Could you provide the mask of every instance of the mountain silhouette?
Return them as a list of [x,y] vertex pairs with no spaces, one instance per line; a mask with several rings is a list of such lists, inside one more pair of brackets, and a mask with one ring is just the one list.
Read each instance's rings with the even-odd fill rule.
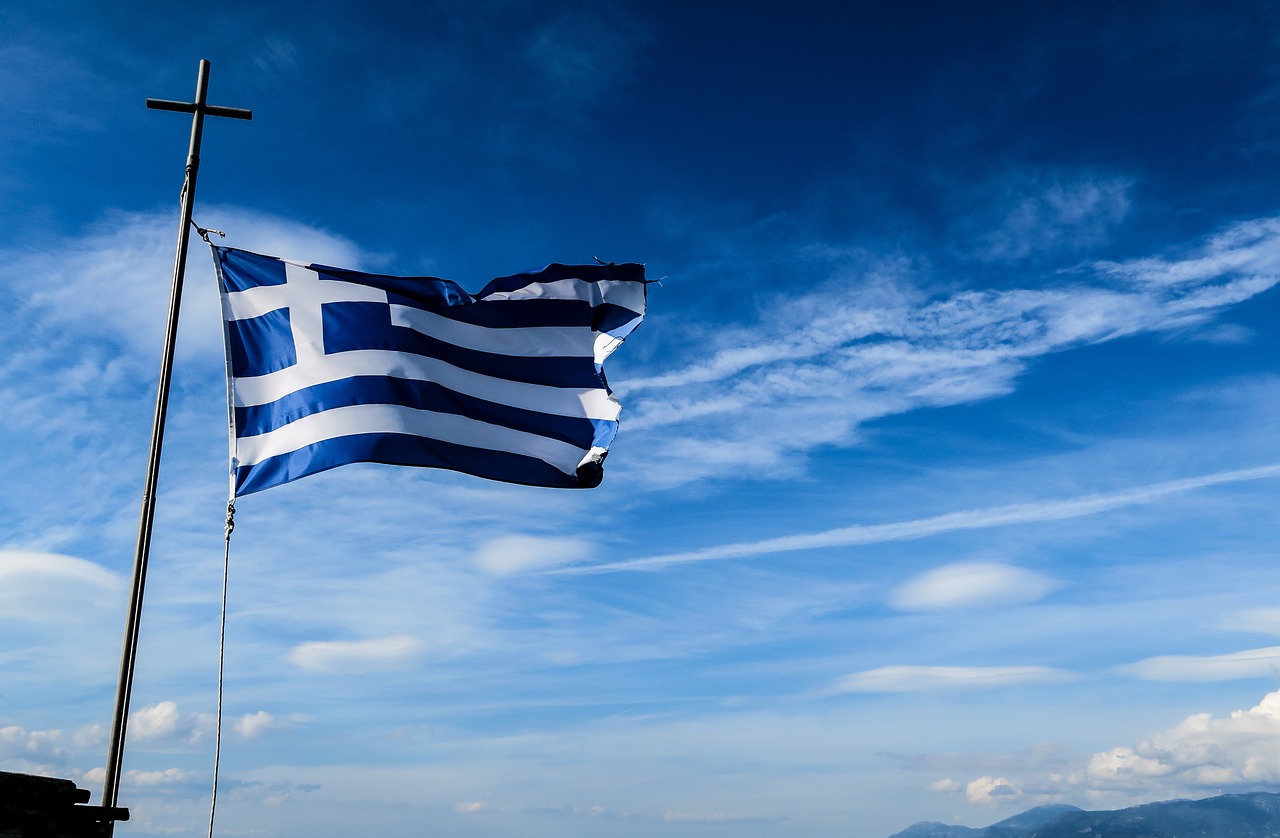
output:
[[1074,806],[1059,804],[1036,807],[987,827],[975,828],[931,822],[919,822],[889,838],[1280,838],[1280,794],[1258,792],[1217,796],[1200,800],[1172,800],[1107,811],[1086,811]]

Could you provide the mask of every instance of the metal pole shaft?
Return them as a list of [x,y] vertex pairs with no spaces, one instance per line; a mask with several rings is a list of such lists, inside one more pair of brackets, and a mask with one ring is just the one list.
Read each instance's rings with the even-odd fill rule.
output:
[[142,501],[128,610],[103,794],[103,805],[113,807],[117,805],[124,744],[137,648],[143,597],[155,508],[156,495],[179,315],[195,192],[210,64],[207,60],[200,60],[186,175],[181,200],[181,219],[173,272],[173,278],[151,438],[145,486]]

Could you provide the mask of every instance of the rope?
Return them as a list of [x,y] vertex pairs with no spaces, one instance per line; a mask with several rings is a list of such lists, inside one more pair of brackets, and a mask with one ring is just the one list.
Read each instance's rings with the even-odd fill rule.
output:
[[227,600],[229,561],[229,550],[231,535],[234,529],[235,502],[233,497],[228,500],[224,532],[224,553],[221,608],[215,729],[215,748],[208,836],[213,838],[214,822],[218,789],[223,711],[224,662],[225,658],[225,639],[227,619]]
[[220,237],[225,238],[225,233],[221,231],[208,228],[202,228],[192,219],[191,225],[205,242],[212,245],[209,235],[211,233],[217,234]]

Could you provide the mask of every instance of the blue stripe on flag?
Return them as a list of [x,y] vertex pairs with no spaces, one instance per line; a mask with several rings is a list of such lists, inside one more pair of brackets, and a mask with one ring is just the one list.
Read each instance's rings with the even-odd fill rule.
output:
[[398,295],[404,298],[405,304],[434,311],[445,308],[470,306],[476,300],[453,281],[432,277],[403,277],[362,273],[346,269],[313,264],[307,267],[321,275],[321,279],[332,279],[380,289],[391,295]]
[[[422,309],[462,323],[491,328],[561,327],[575,326],[580,327],[592,321],[592,306],[588,301],[555,299],[479,300],[477,304],[434,308],[422,305],[411,296],[388,292],[388,302]],[[640,317],[639,313],[631,312],[631,318]]]
[[534,433],[581,447],[584,451],[593,446],[606,447],[616,433],[617,421],[551,415],[496,403],[453,391],[435,382],[406,379],[387,376],[359,376],[302,389],[270,404],[235,408],[235,424],[239,437],[249,437],[273,431],[301,418],[334,408],[363,404],[395,404],[433,412],[467,416],[486,423]]
[[583,389],[601,387],[601,382],[592,357],[525,357],[495,354],[457,346],[421,333],[413,329],[392,325],[390,318],[390,306],[381,303],[349,302],[323,305],[324,343],[326,354],[362,350],[388,350],[439,359],[453,366],[483,375],[533,384]]
[[252,466],[238,468],[236,472],[236,495],[245,495],[340,466],[360,462],[442,468],[509,483],[555,488],[579,488],[582,484],[576,476],[567,474],[535,457],[478,448],[401,434],[360,434],[324,440],[290,453],[270,458]]

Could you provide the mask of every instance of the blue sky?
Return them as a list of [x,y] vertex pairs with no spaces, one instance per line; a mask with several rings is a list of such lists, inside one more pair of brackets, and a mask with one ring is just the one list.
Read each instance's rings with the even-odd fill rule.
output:
[[[490,278],[556,261],[641,261],[654,279],[648,319],[608,364],[624,413],[602,487],[584,493],[509,487],[436,471],[353,465],[242,499],[232,547],[220,831],[224,835],[692,836],[885,836],[921,819],[982,826],[1042,802],[1106,809],[1151,800],[1280,787],[1280,518],[1280,393],[1279,10],[1268,2],[788,4],[509,2],[170,4],[9,3],[0,12],[0,392],[7,490],[0,497],[0,769],[52,774],[100,792],[190,120],[143,108],[146,97],[190,100],[199,58],[212,60],[211,103],[254,109],[253,122],[208,122],[195,218],[238,248],[378,272],[444,275],[475,292]],[[198,835],[205,827],[211,767],[226,452],[223,365],[211,260],[198,249],[190,259],[121,800],[134,814],[120,835]]]

